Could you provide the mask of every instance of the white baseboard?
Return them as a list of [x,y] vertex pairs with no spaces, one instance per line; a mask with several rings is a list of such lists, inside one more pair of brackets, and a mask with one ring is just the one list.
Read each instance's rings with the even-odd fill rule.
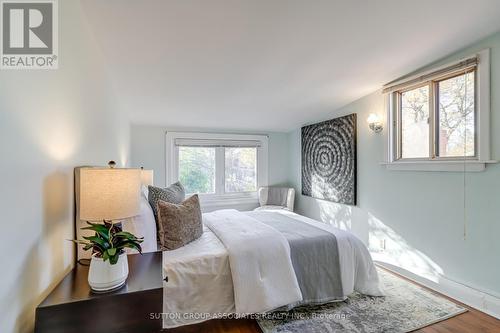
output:
[[471,307],[494,317],[500,320],[500,297],[494,296],[465,285],[454,281],[443,276],[440,275],[439,282],[435,282],[408,271],[400,267],[383,262],[375,261],[377,265],[401,275],[407,278],[433,290],[454,299]]

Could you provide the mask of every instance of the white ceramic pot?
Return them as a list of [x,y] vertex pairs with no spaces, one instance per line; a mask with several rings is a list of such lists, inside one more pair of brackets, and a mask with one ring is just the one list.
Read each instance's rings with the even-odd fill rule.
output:
[[115,289],[123,285],[127,279],[129,271],[128,268],[128,261],[126,253],[120,255],[116,264],[112,265],[109,260],[104,261],[104,260],[93,255],[91,259],[88,278],[89,284],[93,291],[103,292]]

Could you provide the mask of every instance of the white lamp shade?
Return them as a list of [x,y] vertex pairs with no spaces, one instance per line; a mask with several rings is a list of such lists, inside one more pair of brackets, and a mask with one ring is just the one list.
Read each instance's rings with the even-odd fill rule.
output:
[[83,168],[80,174],[80,220],[97,221],[108,220],[106,221],[120,220],[138,215],[140,206],[141,169],[87,168]]
[[153,170],[149,170],[141,169],[141,184],[146,187],[150,185],[153,185],[154,174]]

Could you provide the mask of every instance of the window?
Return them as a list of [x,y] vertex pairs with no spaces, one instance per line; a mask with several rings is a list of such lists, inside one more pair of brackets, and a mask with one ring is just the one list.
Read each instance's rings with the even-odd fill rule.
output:
[[228,199],[237,200],[257,200],[257,187],[267,185],[267,150],[268,140],[267,136],[224,134],[168,132],[166,136],[167,142],[167,182],[172,183],[180,179],[188,194],[198,193],[204,204],[224,199],[226,203]]
[[474,157],[475,135],[475,75],[476,71],[475,67],[466,71],[460,71],[438,80],[433,80],[421,86],[408,88],[397,92],[399,102],[398,109],[400,138],[399,143],[400,151],[397,159],[429,159]]
[[179,147],[179,179],[185,188],[187,193],[201,193],[199,194],[215,193],[215,148],[205,147]]
[[225,150],[225,192],[229,193],[240,192],[253,192],[257,190],[257,148],[241,148],[227,147]]
[[422,158],[429,157],[429,130],[430,126],[429,121],[429,85],[398,93],[401,101],[400,106],[401,128],[400,126],[401,140],[400,144],[401,148],[401,158]]
[[484,169],[484,163],[490,163],[489,158],[489,52],[487,50],[462,61],[441,67],[386,86],[384,90],[388,97],[388,118],[392,124],[389,128],[388,168],[396,169],[440,171],[458,171],[463,170],[464,163],[469,165],[468,170],[477,171]]
[[437,82],[436,87],[438,99],[437,102],[438,111],[436,114],[438,140],[436,144],[437,155],[441,157],[458,157],[462,156],[471,157],[475,156],[475,69],[465,74],[459,75]]

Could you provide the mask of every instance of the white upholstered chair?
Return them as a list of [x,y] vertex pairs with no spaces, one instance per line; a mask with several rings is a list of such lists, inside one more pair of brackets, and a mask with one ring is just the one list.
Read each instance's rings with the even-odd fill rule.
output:
[[261,187],[258,191],[258,195],[260,206],[254,210],[286,209],[293,212],[294,208],[294,204],[295,192],[294,188],[278,187]]

